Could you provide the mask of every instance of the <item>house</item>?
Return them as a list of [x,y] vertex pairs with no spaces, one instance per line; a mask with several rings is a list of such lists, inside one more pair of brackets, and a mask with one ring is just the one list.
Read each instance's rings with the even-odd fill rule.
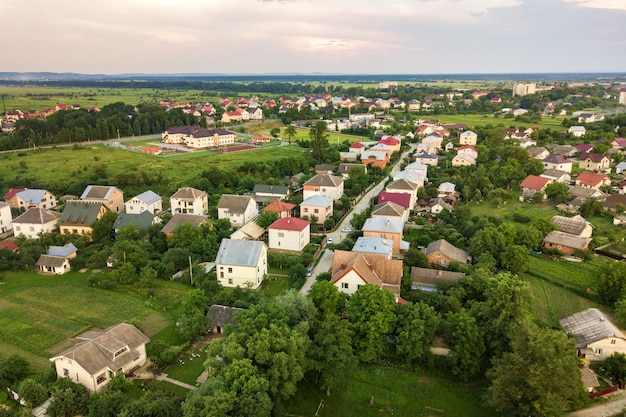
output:
[[587,144],[583,143],[584,144],[579,144],[575,147],[577,152],[583,153],[587,153],[591,151],[594,147],[595,146],[591,144]]
[[176,229],[180,226],[184,224],[190,224],[195,227],[199,227],[204,224],[208,223],[208,219],[205,215],[182,214],[174,214],[172,217],[160,231],[167,237],[165,238],[170,238]]
[[404,222],[408,221],[409,211],[408,209],[398,204],[391,201],[387,201],[387,202],[376,204],[373,208],[371,215],[372,218],[379,217],[384,217],[393,218],[404,221]]
[[420,163],[424,165],[433,166],[437,166],[438,164],[438,158],[436,154],[432,153],[419,153],[415,155],[415,161]]
[[539,176],[542,177],[547,178],[555,182],[559,182],[569,184],[571,180],[571,176],[569,172],[551,169],[550,169],[545,171]]
[[602,186],[611,184],[611,180],[605,175],[600,173],[588,172],[583,172],[578,175],[575,181],[575,185],[580,186],[587,188],[591,188],[599,190]]
[[221,243],[215,261],[215,268],[218,280],[223,287],[238,287],[251,289],[255,290],[258,289],[267,273],[267,247],[264,242],[249,240],[233,240],[225,238]]
[[330,175],[333,174],[337,167],[334,165],[316,164],[314,168],[314,172],[317,174],[326,174]]
[[622,208],[626,208],[626,195],[613,193],[614,194],[610,194],[602,204],[604,209],[612,212],[616,212]]
[[534,159],[543,160],[550,155],[549,151],[546,148],[542,147],[533,147],[535,146],[527,148],[529,155]]
[[582,237],[559,231],[552,231],[545,236],[543,240],[543,247],[558,250],[568,255],[573,255],[576,251],[581,250],[583,251],[588,249],[589,244],[593,239],[589,237]]
[[464,278],[465,278],[465,273],[455,272],[426,268],[412,267],[410,272],[411,280],[411,290],[419,290],[431,292],[436,291],[440,284],[446,282],[457,282]]
[[126,213],[131,214],[140,214],[146,211],[153,214],[159,214],[162,210],[162,197],[150,190],[148,190],[134,197],[127,201],[124,205]]
[[592,171],[605,171],[610,168],[611,159],[605,155],[596,153],[582,152],[578,158],[578,162],[579,168]]
[[414,172],[420,175],[425,179],[428,178],[428,165],[417,161],[416,161],[409,164],[405,167],[404,171]]
[[211,305],[208,310],[207,314],[210,324],[209,332],[213,334],[223,334],[226,326],[231,325],[233,326],[237,324],[236,321],[235,314],[240,311],[245,311],[241,308],[218,305]]
[[24,189],[13,193],[12,192],[10,198],[6,199],[6,201],[12,208],[21,208],[25,209],[34,208],[49,209],[57,206],[57,202],[56,198],[53,194],[46,190],[40,189]]
[[520,184],[520,189],[522,193],[519,200],[532,199],[536,193],[541,194],[543,199],[547,198],[545,191],[547,185],[553,181],[548,178],[532,175],[528,175]]
[[374,285],[382,290],[387,290],[393,293],[396,303],[400,298],[400,288],[403,264],[401,260],[388,259],[387,257],[370,253],[335,250],[333,257],[333,263],[331,273],[331,283],[337,287],[341,292],[351,295],[355,293],[361,285]]
[[394,193],[407,194],[411,196],[409,209],[413,208],[416,202],[417,198],[417,192],[419,185],[416,183],[409,181],[405,179],[399,179],[392,182],[386,186],[385,191],[388,193]]
[[557,226],[559,231],[582,237],[591,237],[594,228],[592,224],[579,215],[572,217],[567,217],[558,215],[552,216],[551,222]]
[[568,134],[574,137],[581,137],[585,135],[586,131],[585,127],[583,126],[571,126],[568,130]]
[[11,209],[10,205],[5,202],[0,202],[0,235],[10,232],[13,228],[12,224],[13,224]]
[[616,174],[620,174],[626,171],[626,161],[619,162],[616,166],[615,170]]
[[162,133],[162,142],[170,144],[184,144],[190,148],[199,149],[231,145],[235,143],[237,134],[225,129],[208,129],[197,126],[175,126]]
[[357,252],[373,254],[382,255],[391,260],[393,253],[393,246],[392,242],[386,240],[379,237],[369,236],[371,237],[364,237],[362,236],[357,239],[352,249],[352,252]]
[[90,201],[73,200],[67,202],[59,220],[59,232],[63,234],[78,234],[88,236],[88,240],[93,230],[91,226],[98,220],[108,211],[106,206],[103,203]]
[[170,197],[170,205],[172,214],[206,215],[208,212],[208,194],[204,191],[202,191],[194,188],[187,187],[181,188]]
[[467,252],[452,245],[444,239],[440,239],[431,243],[426,247],[425,252],[427,258],[430,265],[438,265],[447,268],[451,262],[456,262],[461,265],[465,265],[471,263],[472,259]]
[[424,186],[426,179],[422,174],[412,171],[403,170],[393,174],[393,181],[404,179],[413,183],[417,184],[418,189]]
[[277,220],[268,227],[269,239],[269,249],[274,251],[287,252],[292,252],[301,253],[310,242],[310,222],[302,219],[290,217],[286,217]]
[[106,387],[112,378],[119,374],[131,374],[147,362],[146,346],[150,339],[131,324],[121,323],[112,326],[101,331],[97,330],[88,331],[76,336],[76,345],[51,358],[50,361],[54,362],[58,378],[66,377],[77,383],[84,385],[90,393],[101,391]]
[[222,194],[217,205],[218,219],[228,219],[233,227],[240,227],[258,215],[257,202],[250,196],[242,196],[238,195]]
[[76,257],[77,249],[71,242],[63,246],[50,246],[48,249],[47,254],[41,255],[36,264],[41,273],[42,272],[51,273],[61,275],[69,271],[70,269],[70,265],[69,260]]
[[8,241],[0,243],[0,251],[4,250],[8,250],[14,253],[15,254],[19,254],[19,247],[18,245],[11,241]]
[[131,214],[124,212],[118,214],[112,228],[115,235],[119,234],[120,230],[132,224],[140,231],[148,231],[153,224],[161,223],[162,219],[158,216],[148,211],[145,211],[139,214]]
[[546,170],[550,169],[563,171],[567,172],[571,174],[572,168],[572,162],[567,158],[563,156],[559,155],[549,155],[541,161],[543,165]]
[[470,145],[460,146],[456,151],[456,154],[459,155],[465,154],[470,156],[474,159],[478,159],[478,150],[474,147]]
[[358,154],[356,155],[361,155],[367,148],[365,144],[361,142],[356,142],[349,146],[349,152],[354,153]]
[[378,152],[366,150],[361,155],[361,162],[367,166],[377,167],[383,169],[386,167],[389,162],[389,155],[384,152]]
[[337,172],[344,180],[349,178],[350,174],[350,172],[354,169],[359,169],[363,170],[363,172],[367,173],[367,165],[359,163],[341,163],[338,168]]
[[612,148],[622,149],[626,148],[626,138],[615,138],[610,144]]
[[451,196],[455,194],[456,185],[452,183],[448,182],[442,182],[438,187],[438,196],[440,197]]
[[551,151],[554,154],[563,156],[567,157],[571,157],[575,155],[578,151],[575,146],[567,145],[550,145]]
[[439,197],[430,200],[428,205],[430,213],[434,215],[440,214],[443,210],[447,210],[450,212],[454,211],[453,210],[453,206],[451,204],[447,203],[445,199],[443,198],[439,198]]
[[56,230],[61,214],[55,211],[37,208],[31,208],[19,216],[12,220],[13,235],[17,237],[21,235],[28,239],[35,239],[39,238],[40,234],[52,232]]
[[362,229],[364,238],[372,236],[381,238],[393,242],[393,252],[394,256],[398,256],[400,253],[409,249],[409,243],[402,240],[404,227],[404,221],[395,218],[383,217],[373,217],[367,219]]
[[468,154],[464,153],[460,153],[453,157],[451,164],[456,167],[461,166],[471,166],[476,165],[476,158]]
[[295,204],[284,202],[277,200],[275,200],[262,209],[263,212],[269,211],[273,212],[278,213],[280,218],[288,217],[292,217],[293,210],[296,206]]
[[257,240],[261,241],[265,238],[266,234],[266,230],[260,226],[253,219],[235,231],[230,235],[230,239],[237,240]]
[[344,182],[342,178],[333,175],[325,174],[318,174],[303,184],[303,198],[306,199],[314,195],[321,195],[336,200],[340,199],[343,195],[344,189]]
[[290,191],[289,186],[278,185],[274,185],[256,184],[253,189],[252,194],[257,203],[263,203],[268,201],[272,201],[285,199],[291,195]]
[[327,219],[332,217],[333,213],[333,199],[320,195],[314,195],[305,199],[300,205],[300,214],[301,218],[305,218],[313,222],[314,218],[316,224],[323,224]]
[[442,146],[443,138],[438,136],[432,135],[431,135],[422,139],[420,143],[424,146],[430,148],[434,148],[435,152],[442,149]]
[[615,353],[619,353],[626,354],[626,337],[622,331],[612,322],[611,318],[596,308],[590,308],[562,319],[558,321],[566,333],[574,336],[578,356],[593,362],[602,362]]
[[462,145],[467,145],[474,146],[477,144],[477,140],[478,136],[475,132],[468,130],[459,134],[459,143]]
[[401,193],[391,193],[384,191],[378,195],[377,205],[388,202],[394,202],[402,207],[406,210],[410,210],[414,207],[411,206],[411,197],[409,194]]
[[88,185],[80,197],[81,201],[85,202],[102,203],[109,211],[120,212],[124,210],[124,201],[123,192],[116,187],[112,186],[108,186]]

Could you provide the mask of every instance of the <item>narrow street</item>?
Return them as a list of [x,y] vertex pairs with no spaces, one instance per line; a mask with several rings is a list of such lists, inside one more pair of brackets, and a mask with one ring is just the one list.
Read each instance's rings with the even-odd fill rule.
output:
[[620,414],[626,406],[626,392],[621,390],[607,398],[608,402],[595,406],[573,412],[567,415],[569,417],[608,417]]
[[[385,177],[365,194],[345,217],[341,223],[337,225],[334,231],[327,234],[328,238],[332,238],[335,243],[339,243],[349,234],[340,231],[347,227],[351,227],[351,221],[355,213],[360,213],[366,210],[370,205],[371,199],[379,194],[383,189],[389,177]],[[302,294],[307,294],[312,286],[315,282],[315,277],[321,273],[330,271],[332,267],[333,255],[333,251],[325,249],[321,255],[319,261],[315,266],[311,275],[306,281],[301,290]],[[391,177],[399,171],[403,159],[415,151],[415,145],[411,144],[409,150],[403,153],[390,172]]]

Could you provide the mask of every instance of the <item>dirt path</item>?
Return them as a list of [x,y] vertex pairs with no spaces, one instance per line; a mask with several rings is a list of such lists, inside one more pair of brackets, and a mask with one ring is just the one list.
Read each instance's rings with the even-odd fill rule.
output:
[[609,398],[609,402],[577,411],[569,414],[568,417],[605,417],[614,416],[623,411],[624,407],[626,407],[626,391],[619,391],[618,393],[613,395]]

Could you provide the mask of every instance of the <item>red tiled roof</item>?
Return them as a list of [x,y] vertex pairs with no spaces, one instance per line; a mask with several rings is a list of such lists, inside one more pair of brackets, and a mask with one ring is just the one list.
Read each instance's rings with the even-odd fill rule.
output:
[[576,147],[577,151],[582,152],[587,152],[593,148],[594,146],[590,144],[578,144],[580,145],[576,145]]
[[264,207],[262,210],[263,212],[268,211],[280,213],[285,211],[289,211],[293,210],[296,206],[297,205],[285,202],[284,202],[277,200],[276,200]]
[[384,139],[377,142],[380,144],[383,144],[391,146],[394,146],[400,143],[400,141],[392,137],[388,137]]
[[357,142],[350,145],[350,148],[363,148],[366,146],[361,142]]
[[11,188],[4,196],[4,200],[7,201],[12,198],[16,194],[25,190],[26,189],[16,188]]
[[533,175],[528,175],[520,184],[520,188],[524,188],[536,190],[542,190],[548,183],[552,181],[551,179],[537,176]]
[[576,179],[576,183],[582,185],[592,186],[596,186],[602,183],[605,179],[609,179],[606,175],[602,174],[585,171],[585,172],[580,173]]
[[297,231],[301,231],[310,225],[310,222],[302,219],[289,217],[279,219],[270,225],[267,229],[275,229]]
[[19,247],[13,242],[11,241],[7,241],[9,242],[0,243],[0,250],[3,249],[7,249],[15,253],[16,253],[19,251]]
[[405,208],[410,208],[411,195],[404,193],[392,193],[383,191],[379,194],[377,204],[388,202],[393,202]]

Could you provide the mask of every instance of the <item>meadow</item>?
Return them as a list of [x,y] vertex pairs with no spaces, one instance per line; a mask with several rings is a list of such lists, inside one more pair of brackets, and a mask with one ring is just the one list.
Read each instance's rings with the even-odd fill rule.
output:
[[[529,128],[527,127],[537,126],[542,129],[563,130],[567,129],[561,125],[564,117],[543,117],[541,121],[536,123],[529,123],[516,121],[512,118],[505,118],[501,116],[495,116],[491,114],[459,114],[457,115],[434,115],[431,117],[440,121],[444,124],[466,124],[469,128],[482,125],[491,124],[494,126],[499,126],[509,127],[511,126]],[[424,117],[428,116],[420,116]]]
[[49,358],[74,345],[72,337],[91,329],[102,329],[120,322],[128,322],[135,325],[151,338],[172,325],[171,318],[179,306],[179,302],[188,288],[182,284],[174,282],[160,282],[155,296],[149,300],[128,288],[115,291],[91,287],[87,283],[88,274],[72,271],[61,276],[51,275],[42,275],[35,272],[5,272],[0,280],[0,360],[13,354],[17,354],[26,358],[36,372],[46,372],[50,367]]

